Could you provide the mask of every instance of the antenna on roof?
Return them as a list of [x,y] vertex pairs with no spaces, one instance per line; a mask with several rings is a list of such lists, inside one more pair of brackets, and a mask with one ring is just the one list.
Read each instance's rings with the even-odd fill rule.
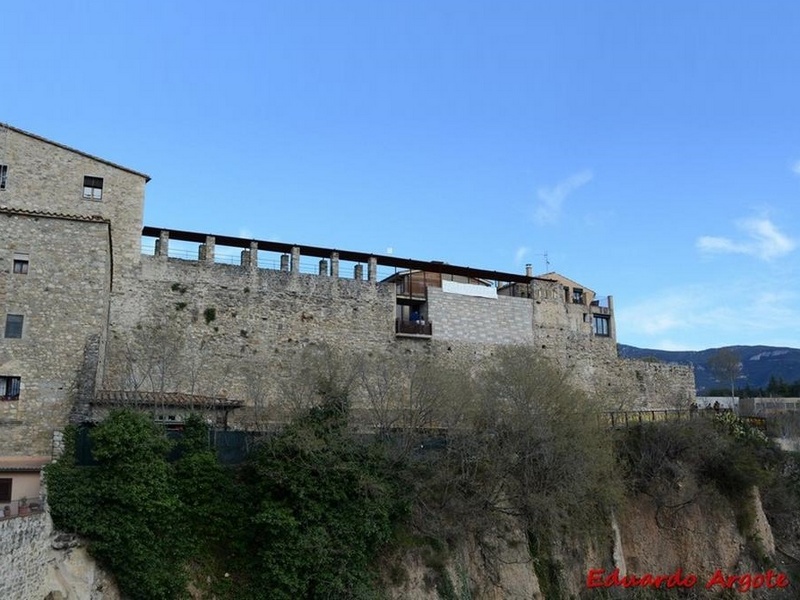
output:
[[538,254],[535,256],[543,256],[545,260],[546,270],[545,268],[545,273],[551,272],[550,271],[550,263],[547,250],[542,254]]

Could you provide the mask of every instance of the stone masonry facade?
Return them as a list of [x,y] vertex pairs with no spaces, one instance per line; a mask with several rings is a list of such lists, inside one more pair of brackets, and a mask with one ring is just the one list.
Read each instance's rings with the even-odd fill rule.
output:
[[520,345],[533,343],[533,311],[530,299],[499,296],[495,299],[469,296],[443,292],[440,288],[428,288],[428,315],[435,324],[436,336],[447,340],[488,344],[516,344]]
[[3,543],[0,553],[0,597],[19,600],[40,600],[47,592],[42,588],[50,559],[49,540],[52,531],[52,524],[49,517],[45,512],[23,518],[0,520],[0,539]]
[[[9,126],[0,125],[0,164],[7,176],[0,192],[0,327],[5,326],[9,315],[23,316],[21,336],[0,336],[0,377],[9,385],[19,381],[19,397],[0,402],[0,455],[49,455],[53,435],[90,400],[96,389],[166,391],[240,399],[249,407],[277,402],[297,377],[299,361],[309,348],[330,348],[345,356],[364,354],[392,357],[439,356],[469,364],[491,354],[498,345],[531,345],[566,371],[574,382],[605,407],[643,407],[689,405],[694,394],[693,372],[689,368],[617,358],[612,304],[600,306],[593,293],[554,273],[539,277],[511,275],[517,283],[513,294],[481,297],[428,287],[422,301],[433,330],[421,335],[396,334],[399,300],[394,283],[377,281],[375,266],[388,257],[359,256],[353,279],[340,272],[338,251],[312,254],[320,259],[319,274],[299,272],[300,246],[280,250],[278,268],[259,268],[263,247],[253,241],[204,236],[194,259],[176,258],[168,248],[179,232],[148,232],[156,241],[156,253],[142,254],[145,175]],[[241,249],[241,264],[214,262],[222,247]]]

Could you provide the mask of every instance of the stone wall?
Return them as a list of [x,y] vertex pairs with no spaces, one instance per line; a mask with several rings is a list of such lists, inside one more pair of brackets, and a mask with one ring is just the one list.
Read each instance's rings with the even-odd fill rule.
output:
[[[575,362],[576,356],[582,360],[591,356],[598,358],[617,357],[612,310],[589,304],[578,304],[566,301],[564,289],[561,283],[542,280],[535,280],[533,288],[533,297],[534,345],[545,351],[565,367]],[[609,317],[611,328],[608,336],[594,335],[592,320],[595,314],[601,314]]]
[[51,598],[86,600],[120,600],[120,595],[113,577],[98,565],[75,536],[60,533],[54,529],[48,512],[23,517],[0,520],[0,597],[4,600],[40,600]]
[[19,600],[41,600],[44,596],[43,586],[49,558],[49,539],[52,529],[49,515],[44,513],[23,517],[0,520],[0,598]]
[[[140,255],[142,219],[146,176],[39,137],[0,125],[0,163],[8,166],[7,188],[0,193],[0,206],[20,208],[30,211],[39,211],[69,215],[97,216],[110,222],[115,262],[122,268],[137,264]],[[103,181],[102,199],[95,200],[83,198],[84,176],[101,177]],[[58,262],[75,258],[68,255],[56,256]]]
[[593,376],[595,396],[605,408],[631,410],[651,408],[688,409],[695,397],[695,388],[694,371],[690,366],[671,363],[656,363],[645,361],[614,358],[595,364]]
[[613,338],[592,335],[589,306],[565,304],[562,292],[537,300],[503,296],[493,299],[447,293],[438,288],[428,288],[428,316],[434,324],[432,339],[396,339],[394,333],[395,298],[392,284],[302,273],[144,255],[136,269],[115,285],[111,304],[109,350],[102,378],[104,388],[188,392],[242,399],[249,405],[279,406],[303,369],[306,351],[325,346],[344,356],[379,354],[393,361],[409,355],[438,355],[469,369],[491,355],[493,346],[507,344],[531,344],[569,373],[572,383],[609,406],[671,406],[677,396],[682,402],[694,383],[690,368],[669,366],[637,365],[617,358]]
[[[344,354],[385,348],[394,342],[394,287],[365,281],[236,266],[143,256],[139,269],[114,290],[110,321],[109,357],[103,377],[103,386],[112,389],[144,389],[154,391],[181,391],[250,399],[262,392],[272,403],[280,396],[282,383],[297,377],[299,358],[307,348],[327,345]],[[158,347],[166,352],[151,351]]]
[[[50,455],[52,430],[63,428],[76,390],[76,379],[82,362],[85,345],[92,336],[104,337],[107,320],[111,274],[109,227],[107,223],[29,214],[0,209],[3,233],[0,242],[0,328],[4,325],[7,313],[23,315],[23,330],[21,339],[0,338],[0,376],[21,377],[19,400],[0,403],[0,454],[23,455]],[[12,272],[13,254],[25,252],[29,259],[28,272],[24,274]]]

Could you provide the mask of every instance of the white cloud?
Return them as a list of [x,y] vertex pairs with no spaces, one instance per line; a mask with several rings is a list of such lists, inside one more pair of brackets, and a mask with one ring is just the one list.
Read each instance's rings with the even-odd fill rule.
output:
[[525,257],[529,252],[529,247],[522,246],[516,249],[515,256],[515,264],[521,264]]
[[797,160],[792,166],[792,170],[795,174],[800,175],[800,160]]
[[796,242],[781,232],[769,219],[764,218],[742,219],[735,224],[744,235],[742,240],[734,240],[725,237],[705,236],[698,238],[696,245],[700,251],[710,253],[734,253],[750,255],[765,260],[770,260],[790,253],[796,246]]
[[701,251],[708,252],[733,253],[748,253],[748,248],[743,244],[738,244],[729,239],[709,236],[702,236],[697,241],[697,246]]
[[247,228],[240,228],[239,232],[238,237],[245,239],[254,239],[254,237],[252,231]]
[[589,170],[585,170],[574,174],[552,187],[542,187],[537,190],[538,203],[535,208],[534,215],[535,221],[539,224],[547,224],[556,222],[560,216],[563,204],[567,197],[581,187],[590,182],[593,178],[593,173]]

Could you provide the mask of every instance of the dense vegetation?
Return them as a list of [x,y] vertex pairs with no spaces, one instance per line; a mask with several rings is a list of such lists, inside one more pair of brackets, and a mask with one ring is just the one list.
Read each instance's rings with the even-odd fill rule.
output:
[[185,588],[186,580],[183,564],[189,555],[188,522],[184,521],[178,485],[166,460],[168,445],[163,433],[142,415],[121,411],[113,415],[93,432],[94,454],[99,466],[79,467],[74,464],[74,431],[69,432],[65,456],[47,469],[46,473],[52,516],[55,523],[66,530],[80,533],[91,541],[91,552],[108,566],[117,578],[121,588],[134,599],[149,599],[156,600],[174,598]]
[[[91,552],[110,568],[131,600],[184,598],[189,581],[224,600],[320,598],[355,599],[381,598],[380,588],[405,580],[399,559],[410,551],[418,554],[433,574],[430,582],[443,598],[470,597],[467,581],[452,581],[444,568],[449,549],[469,535],[479,537],[510,517],[524,526],[537,575],[547,597],[562,597],[562,571],[553,554],[555,540],[598,535],[625,493],[652,496],[664,521],[676,517],[675,508],[711,492],[729,498],[745,532],[752,517],[744,500],[751,485],[763,485],[766,505],[790,532],[795,526],[800,483],[796,461],[775,449],[764,435],[727,413],[712,418],[637,427],[610,436],[585,409],[585,399],[566,384],[563,376],[525,350],[503,350],[473,378],[443,365],[414,363],[403,374],[366,360],[353,369],[317,369],[314,386],[303,388],[311,400],[280,433],[265,437],[236,469],[219,464],[204,424],[194,417],[175,446],[143,414],[116,412],[90,432],[95,466],[76,466],[73,435],[63,458],[46,470],[52,515],[59,528],[80,533],[89,541]],[[387,426],[373,435],[356,435],[349,401],[357,384]],[[387,410],[387,403],[406,407],[400,414]],[[448,432],[433,426],[446,423]]]
[[341,408],[332,403],[313,410],[259,447],[237,473],[220,465],[208,446],[203,425],[196,418],[190,422],[179,446],[180,458],[168,464],[165,438],[142,414],[117,411],[92,432],[93,451],[98,467],[78,467],[66,456],[47,470],[53,518],[60,528],[78,532],[89,539],[91,552],[111,569],[125,594],[134,600],[179,598],[185,593],[190,566],[214,576],[210,585],[218,597],[234,599],[369,598],[374,588],[372,562],[378,549],[391,538],[394,524],[405,511],[404,499],[378,447],[364,446],[345,434]]
[[[763,387],[753,387],[749,385],[736,387],[734,392],[736,396],[744,398],[757,398],[762,397],[773,398],[795,398],[800,397],[800,379],[793,382],[785,381],[782,377],[771,376],[767,385]],[[718,388],[708,390],[708,395],[713,396],[728,396],[730,393],[730,389]]]

